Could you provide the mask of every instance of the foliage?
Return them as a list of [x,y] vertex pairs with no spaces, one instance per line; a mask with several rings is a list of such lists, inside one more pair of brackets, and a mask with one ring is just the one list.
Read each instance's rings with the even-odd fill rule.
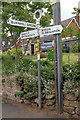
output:
[[25,3],[23,2],[2,2],[2,22],[3,20],[2,27],[3,34],[2,37],[3,39],[10,40],[6,38],[8,38],[8,32],[10,32],[11,36],[11,41],[12,39],[13,43],[15,43],[15,39],[17,39],[18,38],[20,34],[24,29],[23,27],[18,27],[7,24],[7,20],[12,16],[13,16],[13,19],[22,20],[24,19],[25,20],[27,13],[27,9],[25,13],[24,9],[24,5],[26,5],[26,1]]
[[49,3],[49,2],[44,3],[46,2],[32,2],[32,4],[29,3],[28,5],[30,8],[29,12],[30,11],[31,12],[32,16],[34,12],[38,9],[42,10],[43,13],[44,10],[42,9],[47,9],[47,12],[44,12],[44,14],[41,19],[40,23],[43,27],[48,26],[50,26],[50,20],[52,17],[52,8],[50,4]]
[[77,82],[76,83],[70,80],[66,80],[63,85],[64,87],[63,86],[64,92],[64,94],[71,94],[77,96],[75,97],[80,97],[79,86],[80,86],[80,82],[75,81]]
[[2,74],[6,74],[7,75],[11,74],[15,72],[15,62],[12,58],[12,56],[8,55],[6,51],[5,53],[4,53],[0,56],[2,56]]
[[65,64],[63,67],[63,80],[65,81],[66,80],[70,80],[74,82],[75,83],[79,81],[80,79],[80,64],[76,63],[77,64]]
[[80,96],[79,88],[80,84],[80,64],[74,64],[68,65],[70,64],[65,64],[63,67],[63,85],[64,93],[69,94],[73,94],[78,97]]
[[67,27],[69,28],[64,28],[62,34],[62,38],[68,37],[72,37],[76,35],[74,34],[78,33],[76,31],[76,27],[72,28],[74,27]]
[[[20,97],[25,99],[32,100],[32,99],[37,97],[38,95],[37,90],[38,92],[38,79],[37,77],[38,73],[37,66],[38,68],[37,63],[36,61],[32,61],[32,59],[24,57],[22,58],[17,62],[15,60],[14,61],[10,55],[4,54],[3,57],[3,61],[2,65],[3,71],[3,76],[4,74],[9,75],[15,73],[21,73],[16,77],[17,85],[21,88],[20,92],[16,93],[16,96],[20,96]],[[41,60],[41,67],[40,65],[41,73],[41,80],[42,94],[44,98],[46,94],[47,95],[52,94],[53,90],[52,92],[54,85],[54,62],[50,61],[46,59],[47,60]],[[62,86],[66,87],[66,88],[69,93],[74,87],[73,87],[75,84],[75,87],[79,87],[80,83],[79,81],[80,79],[80,64],[74,64],[68,65],[70,64],[64,64],[63,67],[63,81],[64,85]],[[79,95],[76,90],[75,93],[78,96]],[[69,83],[64,83],[67,81]]]
[[78,16],[80,13],[80,8],[72,8],[74,9],[74,13],[73,11],[72,14],[76,14]]
[[[32,2],[32,5],[31,2],[2,2],[2,22],[3,20],[2,27],[2,33],[3,31],[2,38],[5,39],[7,41],[9,41],[13,43],[13,45],[16,41],[16,39],[18,39],[21,32],[27,31],[31,29],[32,28],[26,28],[18,26],[13,26],[9,24],[7,24],[7,20],[11,17],[16,20],[28,22],[32,23],[36,23],[36,19],[35,21],[33,17],[34,15],[33,13],[38,9],[42,10],[42,12],[44,8],[46,9],[47,7],[47,12],[44,12],[44,14],[41,19],[41,25],[44,26],[48,26],[50,25],[50,21],[52,17],[52,10],[51,6],[48,2],[44,3],[46,2]],[[8,34],[9,32],[11,36],[9,39]],[[46,21],[45,19],[46,17]]]
[[[8,49],[6,52],[7,54],[13,56],[11,57],[16,57],[16,49],[10,49],[12,50]],[[17,55],[20,57],[22,57],[23,53],[22,55],[22,50],[21,49],[17,49]]]
[[17,85],[20,86],[21,89],[19,93],[18,91],[15,95],[16,96],[21,96],[19,97],[29,100],[33,100],[31,99],[36,98],[38,93],[37,94],[38,89],[37,82],[37,77],[34,77],[26,73],[23,74],[22,72],[21,74],[18,74],[20,75],[16,77]]
[[77,53],[78,51],[78,42],[74,42],[70,44],[70,51],[74,53]]
[[54,49],[52,47],[48,52],[47,59],[50,61],[54,61]]

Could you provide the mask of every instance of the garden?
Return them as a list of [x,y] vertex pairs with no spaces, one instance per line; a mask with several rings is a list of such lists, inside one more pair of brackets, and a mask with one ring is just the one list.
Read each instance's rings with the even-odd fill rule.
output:
[[[15,49],[11,49],[13,50],[9,50],[6,52],[2,53],[1,58],[2,56],[2,75],[3,77],[2,82],[3,86],[4,86],[3,90],[4,91],[4,88],[6,88],[6,94],[10,95],[7,92],[7,88],[12,87],[14,82],[15,86],[17,87],[13,89],[15,89],[13,94],[10,97],[14,96],[14,99],[18,99],[19,102],[19,98],[22,102],[25,102],[27,100],[34,104],[38,106],[38,100],[37,102],[38,96],[38,79],[37,75],[38,73],[37,60],[37,56],[23,56],[22,52],[19,48],[18,52],[18,56],[16,56],[15,51]],[[74,107],[74,102],[77,101],[79,101],[80,94],[79,90],[80,82],[80,62],[76,60],[80,54],[80,53],[63,53],[62,60],[63,67],[62,72],[62,87],[63,95],[64,99],[63,98],[64,107],[68,107],[69,109],[68,113],[69,112],[73,114],[73,111],[78,114],[78,102]],[[43,108],[44,106],[48,106],[50,107],[55,106],[55,89],[54,70],[54,55],[51,54],[54,54],[54,50],[52,49],[50,49],[47,54],[46,58],[41,58],[41,79],[42,100]],[[66,97],[67,96],[68,101],[66,100],[67,102],[66,104],[64,100]],[[70,103],[68,104],[69,103],[71,99],[71,104],[73,100],[73,105],[72,103],[70,107]],[[5,93],[3,92],[3,97],[4,95]],[[70,60],[67,59],[70,57]],[[16,89],[17,88],[19,88],[20,89]],[[70,96],[69,100],[68,98]],[[15,58],[18,57],[17,59]],[[5,87],[7,85],[7,87]],[[9,90],[8,91],[9,93]]]

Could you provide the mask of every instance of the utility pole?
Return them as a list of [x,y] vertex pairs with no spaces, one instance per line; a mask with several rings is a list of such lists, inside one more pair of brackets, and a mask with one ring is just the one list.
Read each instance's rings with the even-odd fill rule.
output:
[[[55,87],[56,91],[56,103],[57,111],[60,113],[62,113],[62,97],[61,84],[62,80],[61,73],[61,47],[60,43],[61,39],[60,34],[55,34],[54,39],[54,44],[55,58],[55,82],[56,86],[55,84],[56,89]],[[54,25],[60,25],[61,23],[60,8],[60,0],[51,0],[53,1],[52,4],[53,11],[54,13],[53,12]]]

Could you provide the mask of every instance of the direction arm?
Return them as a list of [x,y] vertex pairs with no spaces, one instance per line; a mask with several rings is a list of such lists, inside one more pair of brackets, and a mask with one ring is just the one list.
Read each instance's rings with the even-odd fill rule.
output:
[[11,18],[10,17],[7,23],[15,26],[27,27],[32,28],[37,28],[37,25],[33,23],[26,22],[15,20],[14,20]]

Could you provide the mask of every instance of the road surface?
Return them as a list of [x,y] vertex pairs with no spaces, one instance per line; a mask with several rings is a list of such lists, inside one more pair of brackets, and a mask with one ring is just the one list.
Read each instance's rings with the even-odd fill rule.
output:
[[47,110],[48,109],[40,109],[36,107],[37,108],[30,106],[32,105],[27,105],[19,103],[11,102],[12,103],[8,102],[3,102],[2,105],[2,118],[57,118],[64,117],[64,115],[62,115],[62,116],[57,114],[56,112]]

